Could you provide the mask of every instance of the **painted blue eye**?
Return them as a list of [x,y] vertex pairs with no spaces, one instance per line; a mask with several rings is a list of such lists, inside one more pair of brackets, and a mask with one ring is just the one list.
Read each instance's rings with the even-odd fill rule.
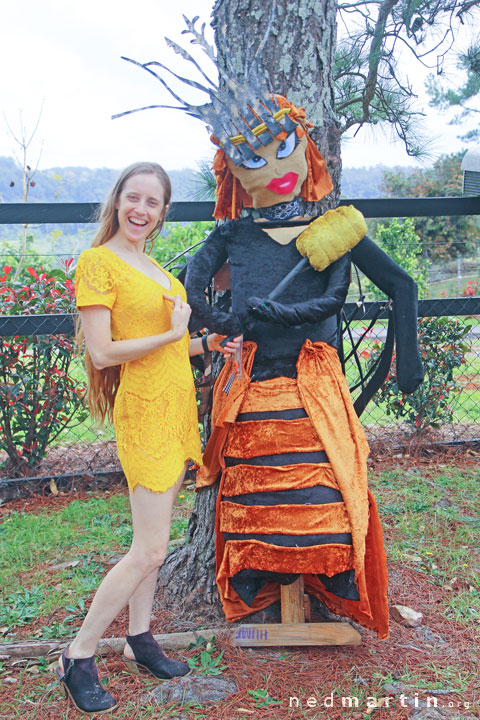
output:
[[240,166],[249,169],[257,169],[262,167],[266,165],[267,161],[259,155],[255,155],[252,157],[242,162]]
[[277,152],[277,159],[285,158],[292,154],[295,149],[297,145],[297,137],[296,132],[294,129],[280,145]]

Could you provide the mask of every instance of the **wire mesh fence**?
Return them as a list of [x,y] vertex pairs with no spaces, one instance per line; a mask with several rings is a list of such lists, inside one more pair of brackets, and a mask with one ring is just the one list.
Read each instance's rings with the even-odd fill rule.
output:
[[[407,396],[399,392],[395,380],[395,363],[381,388],[367,406],[361,417],[362,424],[372,447],[383,449],[413,442],[419,444],[436,442],[445,443],[471,442],[480,440],[480,297],[423,300],[419,302],[419,317],[418,328],[419,346],[425,372],[425,380],[414,393]],[[357,336],[364,336],[363,343],[359,348],[358,360],[366,371],[383,348],[387,330],[386,321],[381,319],[367,332],[369,319],[373,312],[373,308],[353,325]],[[352,358],[345,369],[350,388],[360,371]]]
[[1,416],[0,439],[0,477],[3,481],[15,478],[50,478],[54,476],[73,477],[90,473],[120,471],[112,428],[97,428],[92,424],[86,402],[86,375],[81,354],[77,351],[74,341],[74,316],[67,314],[51,315],[5,316],[0,319],[0,410]]
[[[73,338],[75,316],[68,314],[48,315],[4,316],[0,318],[0,482],[60,479],[73,481],[80,476],[117,474],[122,471],[117,458],[113,428],[108,425],[101,428],[92,423],[86,401],[86,376],[82,356],[75,347]],[[402,396],[395,384],[394,367],[381,390],[367,406],[362,416],[362,421],[371,445],[396,445],[413,438],[420,442],[453,442],[478,440],[480,436],[480,298],[456,298],[422,301],[419,305],[419,340],[426,373],[425,382],[412,396]],[[345,371],[350,388],[359,383],[359,361],[366,374],[373,360],[382,350],[386,335],[386,311],[380,314],[377,322],[369,329],[370,319],[382,303],[370,303],[351,324],[352,338],[362,341],[357,349],[357,361],[352,357],[347,363]],[[345,312],[353,312],[354,305],[348,304]]]

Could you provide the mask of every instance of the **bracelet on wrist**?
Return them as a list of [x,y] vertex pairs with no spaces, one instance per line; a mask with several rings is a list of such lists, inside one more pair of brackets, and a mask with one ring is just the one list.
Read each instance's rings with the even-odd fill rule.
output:
[[203,351],[206,353],[207,352],[209,352],[208,341],[208,335],[203,335],[201,339]]

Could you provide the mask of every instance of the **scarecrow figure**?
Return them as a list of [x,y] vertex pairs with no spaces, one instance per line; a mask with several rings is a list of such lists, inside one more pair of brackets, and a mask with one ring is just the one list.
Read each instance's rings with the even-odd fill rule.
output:
[[[219,146],[212,166],[218,183],[214,217],[221,221],[187,265],[186,292],[196,320],[212,332],[244,336],[242,375],[234,374],[228,360],[217,379],[213,395],[212,432],[204,454],[204,465],[197,474],[200,488],[220,480],[216,518],[217,584],[227,620],[236,621],[279,600],[281,584],[289,584],[303,573],[305,592],[320,599],[330,610],[375,630],[381,639],[388,635],[387,578],[382,532],[374,499],[367,488],[366,465],[368,444],[356,414],[338,356],[339,316],[348,292],[352,261],[392,299],[397,341],[397,374],[400,390],[411,393],[424,378],[417,343],[417,289],[411,278],[367,237],[364,218],[354,207],[332,209],[303,229],[290,221],[311,222],[303,214],[302,203],[317,201],[329,194],[333,187],[324,159],[307,133],[311,127],[304,110],[269,90],[250,68],[250,82],[241,87],[229,79],[225,93],[209,86],[210,103],[201,106],[181,105],[184,110],[206,121],[212,131],[212,141]],[[205,290],[225,262],[230,268],[231,310],[228,314],[207,303]],[[187,60],[188,53],[169,42]]]

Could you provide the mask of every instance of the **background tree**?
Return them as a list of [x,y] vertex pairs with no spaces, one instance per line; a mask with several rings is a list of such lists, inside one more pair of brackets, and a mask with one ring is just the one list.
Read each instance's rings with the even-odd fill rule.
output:
[[[38,154],[37,160],[33,169],[30,165],[31,161],[28,156],[31,145],[38,130],[43,108],[42,103],[33,131],[29,134],[23,122],[22,113],[20,113],[19,120],[19,127],[17,133],[13,130],[4,113],[4,119],[9,132],[12,138],[18,147],[19,155],[14,152],[14,156],[21,175],[22,199],[26,204],[29,200],[29,195],[31,188],[34,188],[36,183],[34,179],[37,171],[41,155],[41,148]],[[28,246],[32,244],[33,237],[28,232],[28,224],[22,225],[21,246],[17,265],[14,274],[14,281],[18,280],[21,273]],[[9,184],[12,188],[15,184],[15,180],[11,179]]]
[[[440,197],[461,195],[462,189],[462,172],[460,166],[464,152],[440,156],[431,168],[399,169],[385,170],[382,189],[388,197]],[[435,261],[439,261],[460,256],[470,255],[477,250],[480,231],[480,220],[475,216],[444,216],[440,217],[421,217],[413,219],[415,229],[423,243],[423,255]]]
[[[456,66],[458,71],[464,76],[464,82],[458,88],[458,82],[454,88],[445,88],[441,78],[430,75],[427,79],[426,87],[431,99],[430,105],[443,111],[453,108],[459,111],[451,120],[449,124],[462,124],[468,117],[475,116],[479,120],[480,108],[475,106],[480,98],[480,38],[476,38],[469,46],[466,51],[458,54]],[[477,127],[460,136],[461,140],[470,141],[478,140],[480,136],[480,131]]]
[[[452,45],[458,28],[467,14],[476,12],[480,0],[452,0],[445,2],[426,0],[345,0],[337,4],[323,0],[216,0],[212,11],[218,65],[241,82],[253,56],[257,56],[260,73],[269,80],[271,89],[286,95],[290,100],[305,107],[309,118],[316,126],[311,135],[327,161],[335,188],[327,201],[305,209],[312,214],[337,204],[340,195],[341,165],[340,140],[343,132],[368,124],[388,123],[403,141],[409,154],[417,158],[425,149],[417,123],[422,114],[414,109],[415,95],[408,80],[401,72],[406,56],[411,55],[420,63],[438,67]],[[189,542],[170,554],[160,572],[160,581],[166,603],[181,606],[194,617],[206,618],[219,613],[218,596],[215,583],[214,544],[215,501],[217,490],[216,486],[199,491],[189,527]],[[341,28],[337,42],[337,20]]]

